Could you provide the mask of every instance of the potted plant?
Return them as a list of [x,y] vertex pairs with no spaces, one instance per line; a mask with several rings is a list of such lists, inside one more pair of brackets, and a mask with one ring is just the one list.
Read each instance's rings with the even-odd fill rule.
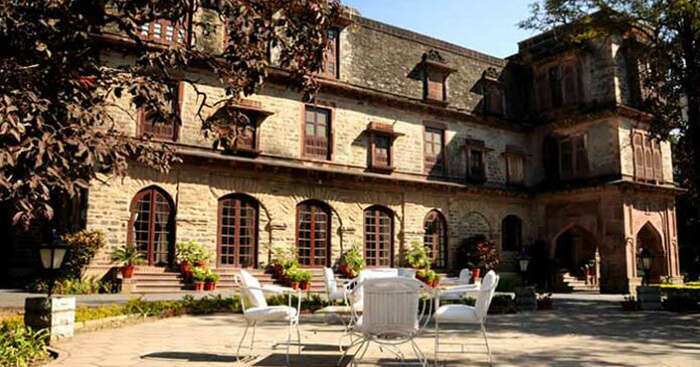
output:
[[295,290],[299,289],[301,279],[302,279],[301,271],[297,268],[296,267],[292,268],[289,268],[285,273],[287,280],[288,283],[291,288]]
[[195,242],[191,241],[185,242],[178,242],[175,247],[175,252],[176,258],[180,265],[181,272],[187,279],[191,279],[191,271],[193,260],[195,256],[195,253],[198,249],[199,245]]
[[192,261],[196,267],[207,269],[208,268],[208,264],[211,259],[211,254],[209,250],[198,244],[197,243],[197,247],[193,254]]
[[305,291],[310,291],[311,285],[312,275],[309,271],[303,270],[299,270],[300,288]]
[[124,246],[114,249],[111,254],[111,260],[121,266],[121,272],[124,279],[128,279],[132,278],[135,270],[135,265],[142,261],[142,257],[141,253],[137,250],[135,246],[128,245],[124,245]]
[[438,273],[433,271],[433,281],[432,279],[431,287],[436,288],[438,287],[440,283],[441,277]]
[[463,263],[472,270],[472,278],[474,281],[480,277],[482,268],[487,270],[494,269],[500,261],[499,255],[494,240],[489,240],[483,235],[476,235],[468,238],[463,242],[458,251],[458,263]]
[[623,311],[637,311],[638,309],[638,303],[634,296],[628,295],[630,296],[625,296],[623,301],[620,302]]
[[546,295],[539,295],[537,298],[537,309],[540,310],[551,310],[553,309],[553,305],[552,294],[550,293]]
[[207,269],[205,272],[204,286],[204,290],[208,291],[212,291],[216,290],[216,285],[220,278],[220,275],[216,273],[210,269]]
[[424,246],[420,244],[416,241],[411,241],[411,247],[406,253],[405,257],[407,264],[411,267],[415,269],[429,269],[432,263],[432,259],[429,255],[428,249]]
[[206,270],[200,267],[196,267],[192,268],[192,278],[194,286],[195,291],[202,291],[204,288],[204,284],[206,280],[207,274]]
[[348,251],[344,253],[341,259],[340,265],[341,271],[347,278],[354,278],[359,275],[359,272],[365,267],[365,263],[364,258],[362,252],[358,243],[354,243]]

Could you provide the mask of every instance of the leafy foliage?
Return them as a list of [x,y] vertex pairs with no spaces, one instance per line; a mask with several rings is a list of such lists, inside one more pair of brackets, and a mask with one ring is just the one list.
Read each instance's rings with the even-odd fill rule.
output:
[[143,257],[136,247],[127,244],[117,248],[113,249],[111,256],[111,260],[116,263],[126,266],[135,265],[143,262]]
[[[52,218],[59,197],[72,197],[87,189],[93,180],[126,173],[131,161],[165,172],[180,160],[171,145],[155,141],[149,136],[135,138],[120,130],[110,116],[110,111],[119,108],[115,102],[123,100],[144,111],[155,124],[181,122],[178,113],[171,107],[176,97],[168,86],[173,81],[184,82],[194,88],[201,102],[197,110],[203,134],[213,140],[215,147],[231,143],[244,116],[235,113],[224,123],[201,113],[204,106],[227,109],[243,96],[256,92],[268,77],[269,49],[275,49],[277,66],[286,70],[291,85],[304,92],[308,99],[318,90],[318,84],[311,75],[321,70],[328,29],[340,14],[340,5],[332,0],[298,0],[276,1],[242,0],[203,1],[197,0],[157,0],[141,1],[119,0],[94,1],[86,0],[17,0],[0,2],[0,87],[0,200],[10,201],[14,209],[13,222],[28,225],[34,218]],[[185,19],[193,25],[184,44],[169,46],[156,45],[143,41],[139,36],[142,25],[163,18],[175,23]],[[226,98],[211,104],[197,88],[195,81],[180,71],[194,67],[211,74],[226,88]],[[123,51],[133,54],[133,62],[122,64],[104,62],[106,40],[123,44]],[[227,22],[227,43],[223,51],[203,46],[211,35],[213,21]]]
[[464,240],[458,249],[456,256],[457,264],[463,267],[493,269],[499,264],[500,260],[498,252],[496,248],[495,241],[489,240],[483,235],[475,235]]
[[75,278],[82,278],[84,268],[87,266],[96,254],[98,250],[105,246],[105,242],[104,233],[98,230],[83,230],[72,234],[66,234],[61,237],[62,241],[69,245],[69,250],[64,261],[63,268],[64,273]]
[[19,322],[4,322],[4,319],[2,324],[0,324],[0,365],[10,367],[26,367],[38,361],[48,358],[48,353],[47,349],[48,341],[48,332],[44,330],[35,331]]
[[430,269],[432,262],[432,258],[429,253],[427,248],[416,241],[412,241],[411,246],[405,255],[406,261],[410,266],[416,269]]
[[[53,293],[58,294],[78,295],[102,293],[110,293],[114,292],[116,288],[115,285],[110,282],[101,281],[96,277],[86,277],[81,279],[77,278],[69,277],[65,278],[57,279],[53,289]],[[44,293],[48,291],[49,280],[42,279],[38,279],[26,285],[25,289],[31,292]]]

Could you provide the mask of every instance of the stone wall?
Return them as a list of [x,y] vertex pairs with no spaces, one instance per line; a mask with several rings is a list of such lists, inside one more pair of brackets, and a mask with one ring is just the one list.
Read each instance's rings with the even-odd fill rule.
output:
[[[449,260],[453,266],[454,251],[462,240],[473,234],[484,234],[496,239],[500,247],[500,222],[506,216],[513,213],[523,219],[523,235],[526,240],[534,237],[530,207],[526,202],[504,198],[487,198],[461,194],[453,194],[419,187],[350,182],[346,180],[309,178],[266,171],[252,171],[231,167],[194,164],[185,164],[176,168],[168,174],[157,174],[150,170],[133,166],[125,179],[106,179],[108,184],[94,183],[90,190],[87,225],[91,229],[99,229],[107,233],[108,246],[99,254],[93,264],[93,270],[110,266],[107,254],[114,248],[126,243],[130,204],[134,195],[144,188],[155,185],[169,194],[176,204],[176,242],[194,240],[214,250],[217,242],[217,211],[218,199],[230,193],[244,193],[255,198],[260,203],[258,232],[259,242],[258,258],[260,263],[268,263],[269,248],[279,246],[291,248],[296,240],[296,204],[312,198],[326,203],[332,208],[332,261],[337,260],[341,252],[353,243],[363,243],[363,210],[373,205],[385,206],[394,212],[394,242],[395,264],[399,263],[399,251],[413,240],[423,243],[423,220],[430,210],[437,209],[445,215],[448,228]],[[502,269],[510,269],[514,265],[506,262]]]

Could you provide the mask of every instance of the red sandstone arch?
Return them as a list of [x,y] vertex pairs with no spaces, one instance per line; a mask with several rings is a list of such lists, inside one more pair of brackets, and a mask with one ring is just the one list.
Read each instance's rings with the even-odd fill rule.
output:
[[652,262],[652,267],[649,276],[649,283],[660,283],[663,277],[669,275],[667,263],[668,263],[667,253],[664,248],[662,236],[656,228],[650,222],[646,222],[640,229],[635,236],[636,248],[635,264],[636,274],[640,277],[644,275],[641,265],[640,255],[642,250],[646,248],[651,252],[653,257]]

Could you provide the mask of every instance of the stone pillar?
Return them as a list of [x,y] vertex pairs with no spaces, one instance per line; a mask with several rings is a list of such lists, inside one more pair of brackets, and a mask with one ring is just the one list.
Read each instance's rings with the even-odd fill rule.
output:
[[645,311],[654,311],[662,309],[660,287],[639,286],[636,287],[637,297],[639,304],[640,308]]
[[515,289],[515,300],[516,308],[518,312],[525,311],[537,311],[537,298],[536,293],[534,287],[519,287]]
[[51,341],[63,338],[68,338],[74,336],[75,309],[76,303],[75,297],[33,297],[25,299],[25,311],[24,320],[25,324],[35,330],[44,329],[48,329]]

